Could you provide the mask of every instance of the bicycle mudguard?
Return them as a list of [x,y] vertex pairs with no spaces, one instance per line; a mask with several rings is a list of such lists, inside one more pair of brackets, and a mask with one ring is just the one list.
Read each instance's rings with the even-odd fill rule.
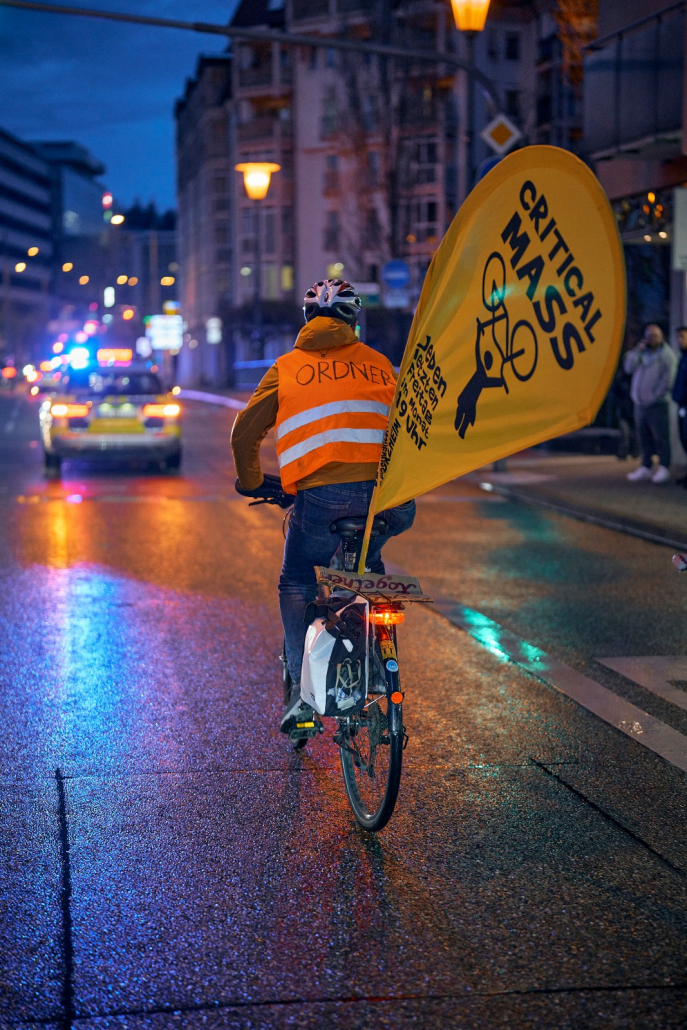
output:
[[388,574],[379,575],[368,571],[363,574],[316,566],[315,570],[318,583],[331,589],[335,588],[349,590],[365,597],[373,604],[389,600],[432,603],[433,598],[423,594],[418,578]]

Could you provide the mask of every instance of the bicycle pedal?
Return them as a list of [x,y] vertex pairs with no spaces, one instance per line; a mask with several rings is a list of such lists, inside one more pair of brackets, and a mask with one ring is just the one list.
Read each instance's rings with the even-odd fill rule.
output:
[[312,738],[324,732],[324,727],[321,721],[316,717],[312,718],[314,719],[296,723],[296,726],[289,732],[289,739],[295,741]]

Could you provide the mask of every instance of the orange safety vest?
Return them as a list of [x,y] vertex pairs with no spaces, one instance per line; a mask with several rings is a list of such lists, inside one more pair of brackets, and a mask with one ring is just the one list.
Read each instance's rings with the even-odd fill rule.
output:
[[324,352],[296,348],[276,359],[279,378],[276,430],[276,446],[282,484],[285,491],[296,494],[296,483],[332,462],[379,463],[383,438],[395,389],[394,368],[386,357],[364,344],[357,341],[351,344],[332,348]]

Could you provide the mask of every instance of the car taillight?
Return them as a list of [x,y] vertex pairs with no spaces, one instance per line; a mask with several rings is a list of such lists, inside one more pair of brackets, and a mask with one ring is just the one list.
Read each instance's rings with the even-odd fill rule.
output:
[[179,405],[174,403],[166,404],[145,404],[142,410],[143,416],[147,418],[173,418],[178,416],[181,410]]
[[405,620],[405,615],[403,610],[399,608],[384,608],[376,607],[371,610],[370,617],[372,622],[376,625],[388,626],[401,624]]
[[51,415],[58,418],[81,418],[85,417],[89,414],[90,404],[74,404],[58,403],[52,405],[50,409]]

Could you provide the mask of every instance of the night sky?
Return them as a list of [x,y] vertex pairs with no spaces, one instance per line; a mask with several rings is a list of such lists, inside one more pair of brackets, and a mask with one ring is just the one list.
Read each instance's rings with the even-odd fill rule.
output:
[[[108,168],[104,181],[124,207],[137,198],[146,203],[152,199],[163,209],[174,205],[174,101],[182,94],[186,78],[193,74],[198,54],[224,51],[224,39],[175,30],[113,23],[92,19],[0,8],[0,126],[24,139],[74,139],[86,145]],[[226,24],[238,0],[111,0],[82,0],[83,7]]]

